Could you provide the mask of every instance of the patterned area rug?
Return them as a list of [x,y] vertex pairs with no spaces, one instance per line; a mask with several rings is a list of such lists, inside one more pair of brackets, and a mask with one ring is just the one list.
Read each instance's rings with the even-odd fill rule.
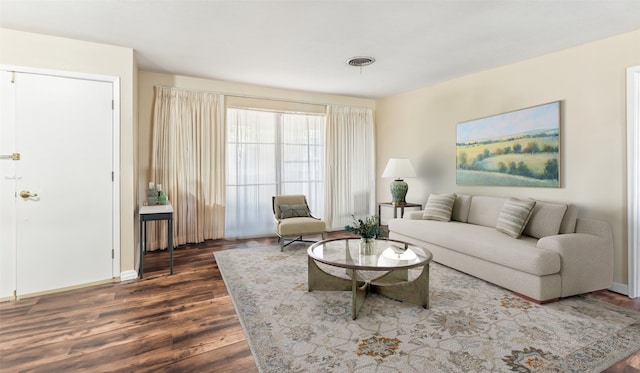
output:
[[244,329],[260,372],[403,372],[599,372],[640,349],[640,313],[581,296],[573,297],[543,306],[528,302],[499,287],[435,263],[431,263],[430,286],[430,309],[400,302],[375,294],[369,294],[356,320],[351,319],[351,292],[308,292],[306,244],[290,245],[282,254],[277,246],[264,248],[226,250],[214,254]]

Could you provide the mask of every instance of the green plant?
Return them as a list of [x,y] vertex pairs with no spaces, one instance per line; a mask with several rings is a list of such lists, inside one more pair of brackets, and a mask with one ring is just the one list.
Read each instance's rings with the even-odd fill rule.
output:
[[386,237],[386,231],[379,226],[379,222],[378,217],[374,215],[369,217],[364,220],[360,219],[356,219],[356,217],[352,214],[353,221],[353,225],[348,225],[344,227],[346,231],[354,233],[363,238],[382,238]]

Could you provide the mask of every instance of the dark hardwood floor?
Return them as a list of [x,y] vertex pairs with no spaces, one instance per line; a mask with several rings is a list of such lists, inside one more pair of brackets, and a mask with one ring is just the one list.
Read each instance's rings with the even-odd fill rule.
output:
[[[212,255],[214,251],[236,248],[246,248],[277,244],[276,238],[242,240],[216,240],[175,249],[174,276],[168,276],[168,252],[150,252],[145,257],[145,279],[119,283],[110,283],[10,302],[0,303],[0,372],[75,372],[79,371],[174,372],[258,372],[231,301]],[[598,299],[640,311],[640,299],[633,300],[604,290],[590,295]],[[608,369],[608,373],[640,373],[640,351],[634,355]],[[342,236],[344,232],[330,233],[329,238]]]

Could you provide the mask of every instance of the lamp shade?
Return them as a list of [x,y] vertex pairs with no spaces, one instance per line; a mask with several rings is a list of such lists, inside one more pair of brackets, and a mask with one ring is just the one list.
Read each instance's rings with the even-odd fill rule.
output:
[[386,166],[382,175],[383,178],[388,178],[401,179],[407,177],[415,177],[416,174],[408,158],[390,158]]
[[392,178],[396,179],[390,184],[390,189],[392,196],[392,203],[395,205],[403,205],[407,203],[405,199],[408,189],[408,184],[401,179],[405,177],[415,177],[416,174],[409,160],[405,158],[391,158],[388,162],[382,175],[383,178]]

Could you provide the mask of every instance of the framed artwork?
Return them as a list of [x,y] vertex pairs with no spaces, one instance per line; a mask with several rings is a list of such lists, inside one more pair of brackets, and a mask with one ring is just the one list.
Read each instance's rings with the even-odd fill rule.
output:
[[456,130],[456,174],[457,184],[464,185],[520,186],[533,187],[560,187],[560,101],[550,103],[479,119],[458,123]]

